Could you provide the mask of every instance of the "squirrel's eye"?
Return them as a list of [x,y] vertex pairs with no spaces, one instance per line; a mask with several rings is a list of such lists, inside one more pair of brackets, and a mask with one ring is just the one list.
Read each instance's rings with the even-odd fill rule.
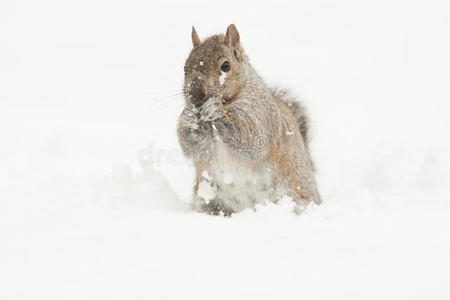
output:
[[186,76],[188,73],[187,69],[188,68],[184,67],[184,75]]
[[222,64],[221,69],[221,71],[226,72],[228,72],[230,69],[230,65],[228,61],[226,61]]

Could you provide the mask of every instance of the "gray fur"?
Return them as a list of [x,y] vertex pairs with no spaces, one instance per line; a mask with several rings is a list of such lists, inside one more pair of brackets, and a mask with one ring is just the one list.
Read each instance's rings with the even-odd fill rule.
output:
[[271,91],[274,97],[278,98],[284,102],[290,109],[296,118],[299,126],[300,131],[302,135],[305,145],[308,146],[309,140],[309,119],[307,115],[306,109],[302,103],[292,94],[292,92],[286,89],[282,89],[278,87],[271,87]]

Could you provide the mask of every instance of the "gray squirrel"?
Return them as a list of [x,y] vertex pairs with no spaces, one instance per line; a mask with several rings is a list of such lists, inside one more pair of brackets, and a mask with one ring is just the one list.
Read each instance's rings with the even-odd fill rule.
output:
[[235,24],[230,24],[225,34],[214,35],[201,42],[194,27],[192,27],[192,38],[193,48],[185,64],[184,71],[185,75],[183,91],[185,98],[185,107],[178,120],[177,132],[180,145],[185,156],[193,161],[196,170],[194,192],[193,209],[215,215],[220,214],[229,215],[268,201],[276,202],[285,197],[289,197],[296,203],[295,212],[300,213],[310,203],[320,204],[321,200],[317,189],[313,165],[308,150],[308,123],[303,106],[285,91],[268,87],[250,64],[240,42],[240,37]]

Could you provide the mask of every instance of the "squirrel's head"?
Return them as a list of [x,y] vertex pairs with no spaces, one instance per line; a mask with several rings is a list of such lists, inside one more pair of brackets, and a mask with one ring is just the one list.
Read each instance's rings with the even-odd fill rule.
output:
[[208,38],[201,42],[197,33],[194,27],[192,27],[192,38],[193,48],[184,66],[184,93],[186,100],[197,106],[201,106],[209,97],[219,97],[225,105],[234,101],[241,91],[243,83],[244,65],[243,63],[246,58],[240,43],[240,37],[235,25],[231,24],[228,27],[225,35],[215,35]]

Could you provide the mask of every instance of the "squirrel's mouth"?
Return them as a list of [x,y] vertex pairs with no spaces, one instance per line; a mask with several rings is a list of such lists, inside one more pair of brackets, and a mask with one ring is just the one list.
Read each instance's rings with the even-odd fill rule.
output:
[[[207,95],[203,93],[200,94],[189,94],[188,93],[187,98],[193,105],[197,107],[201,107],[210,97],[215,97],[212,95]],[[218,97],[223,101],[221,101],[224,106],[228,105],[232,103],[237,99],[237,95],[230,96],[222,95]]]
[[206,102],[209,97],[202,93],[201,95],[194,95],[192,94],[188,95],[189,100],[197,107],[199,107],[203,105]]

